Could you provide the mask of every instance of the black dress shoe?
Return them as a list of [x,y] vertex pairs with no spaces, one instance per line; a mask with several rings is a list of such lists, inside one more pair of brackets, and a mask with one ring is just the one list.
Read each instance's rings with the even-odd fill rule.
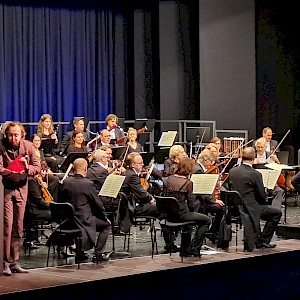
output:
[[278,245],[269,243],[261,242],[263,243],[257,243],[256,246],[257,249],[270,248],[274,248]]
[[174,244],[169,244],[171,245],[167,245],[164,247],[165,253],[171,253],[169,252],[174,253],[175,253],[180,251],[180,247],[178,247],[178,246]]
[[199,257],[199,258],[203,255],[201,255],[199,250],[194,248],[192,249],[187,249],[187,250],[183,252],[183,256],[186,257]]
[[35,244],[33,243],[35,242],[30,241],[32,242],[28,242],[24,241],[23,243],[23,247],[26,248],[35,249],[39,249],[39,246]]
[[108,258],[105,254],[102,254],[98,255],[94,255],[92,259],[93,263],[103,262],[105,261],[109,261],[109,256]]

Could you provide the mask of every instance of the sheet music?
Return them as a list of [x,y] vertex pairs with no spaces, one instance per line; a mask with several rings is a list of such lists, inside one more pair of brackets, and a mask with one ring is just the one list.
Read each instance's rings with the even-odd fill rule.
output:
[[291,166],[285,165],[285,164],[269,163],[270,164],[266,164],[265,166],[271,169],[276,170],[282,171],[284,168],[284,170],[289,169],[293,170],[294,168]]
[[163,132],[159,141],[158,146],[160,146],[171,147],[173,144],[177,134],[177,131],[169,131],[167,132]]
[[219,176],[218,174],[192,174],[191,176],[191,180],[193,183],[193,193],[196,194],[210,195],[213,194],[218,180]]
[[125,176],[124,176],[112,174],[108,175],[98,195],[110,197],[117,198],[117,196],[125,179]]
[[262,174],[264,188],[265,187],[269,189],[274,189],[274,188],[276,184],[280,174],[281,174],[281,170],[262,169],[261,169],[255,169]]

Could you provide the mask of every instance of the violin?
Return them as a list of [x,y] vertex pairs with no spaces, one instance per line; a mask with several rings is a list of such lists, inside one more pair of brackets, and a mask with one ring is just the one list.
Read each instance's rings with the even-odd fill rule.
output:
[[[116,143],[117,145],[123,143],[128,140],[128,136],[125,136],[121,138],[116,141]],[[137,129],[137,134],[142,133],[146,131],[147,131],[147,127],[145,125],[144,127],[138,130]]]
[[40,186],[41,188],[43,198],[47,204],[49,204],[54,201],[54,200],[48,189],[44,187],[43,183],[43,179],[41,174],[39,174],[35,176],[35,178]]
[[140,178],[140,182],[143,187],[146,191],[149,189],[149,185],[150,186],[148,181],[153,170],[155,166],[155,163],[153,162],[150,163],[151,165],[149,169],[147,169],[145,178]]

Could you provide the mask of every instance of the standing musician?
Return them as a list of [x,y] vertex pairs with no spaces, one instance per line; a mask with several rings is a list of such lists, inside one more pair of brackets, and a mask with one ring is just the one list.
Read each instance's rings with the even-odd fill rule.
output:
[[174,145],[170,148],[169,153],[169,158],[164,161],[164,170],[162,171],[162,175],[163,177],[167,177],[173,174],[174,174],[175,168],[179,162],[180,161],[184,158],[188,156],[187,155],[184,149],[181,145]]
[[57,135],[54,129],[53,121],[51,115],[47,114],[43,114],[40,119],[39,123],[38,124],[37,134],[39,134],[41,138],[41,148],[43,151],[48,165],[51,169],[53,172],[58,173],[59,171],[57,158],[55,157],[55,153],[54,148],[55,150],[58,146],[59,141],[58,140]]
[[[8,122],[5,129],[4,138],[0,143],[0,173],[3,178],[2,178],[4,189],[4,251],[3,250],[4,266],[3,275],[10,276],[12,272],[19,273],[26,273],[29,271],[22,268],[19,264],[19,251],[23,234],[23,222],[28,190],[28,186],[27,177],[37,175],[41,170],[39,161],[36,155],[31,142],[25,140],[25,131],[23,126],[18,122]],[[16,171],[12,171],[9,166],[14,162],[24,168],[15,168]]]
[[[242,158],[243,163],[240,166],[230,169],[229,174],[229,180],[233,189],[240,193],[243,205],[240,211],[243,225],[245,227],[244,246],[244,251],[253,251],[255,244],[257,248],[273,248],[277,245],[270,243],[275,230],[282,216],[282,212],[275,207],[267,205],[265,189],[263,185],[262,175],[252,167],[255,157],[255,150],[251,147],[247,147],[243,149]],[[260,233],[260,219],[266,221],[263,231]]]
[[[273,162],[280,164],[280,162],[276,155],[270,155],[273,153],[269,151],[266,151],[266,142],[264,138],[259,138],[255,143],[256,152],[256,156],[254,162],[254,164],[263,164]],[[278,183],[274,188],[273,190],[268,189],[267,192],[268,197],[272,197],[272,206],[277,208],[277,209],[281,210],[281,206],[284,201],[284,191],[279,185],[279,184],[284,185],[284,176],[281,174],[279,178],[283,181]]]
[[[219,197],[220,188],[217,183],[215,191],[213,195],[205,196],[198,196],[197,199],[196,206],[197,210],[195,211],[200,211],[201,201],[204,207],[202,211],[211,213],[215,215],[212,225],[209,232],[212,234],[207,237],[213,242],[217,241],[221,221],[223,216],[225,212],[225,205],[223,201]],[[214,154],[211,150],[205,149],[199,154],[196,165],[194,163],[193,174],[207,174],[212,173],[219,174],[218,166],[214,166],[216,158]]]
[[110,132],[110,137],[113,143],[123,137],[124,137],[124,132],[122,128],[117,125],[118,121],[118,117],[114,114],[110,114],[106,117],[105,122],[106,129]]
[[[74,130],[77,130],[82,132],[83,134],[84,142],[86,143],[90,140],[87,133],[83,130],[85,129],[84,117],[75,117],[73,121]],[[62,155],[66,154],[66,151],[70,141],[72,140],[73,131],[68,131],[64,137],[61,143],[60,148],[60,155]]]

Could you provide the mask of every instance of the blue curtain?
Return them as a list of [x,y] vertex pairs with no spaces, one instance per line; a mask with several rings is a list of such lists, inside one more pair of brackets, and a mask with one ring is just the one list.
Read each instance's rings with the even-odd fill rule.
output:
[[69,121],[75,116],[84,116],[92,120],[103,120],[107,114],[113,112],[114,64],[113,32],[114,28],[113,22],[114,18],[112,11],[106,8],[100,9],[90,9],[36,6],[12,6],[0,4],[0,96],[1,106],[0,123],[9,120],[17,120],[23,122],[37,122],[42,114],[47,113],[51,114],[54,121]]

